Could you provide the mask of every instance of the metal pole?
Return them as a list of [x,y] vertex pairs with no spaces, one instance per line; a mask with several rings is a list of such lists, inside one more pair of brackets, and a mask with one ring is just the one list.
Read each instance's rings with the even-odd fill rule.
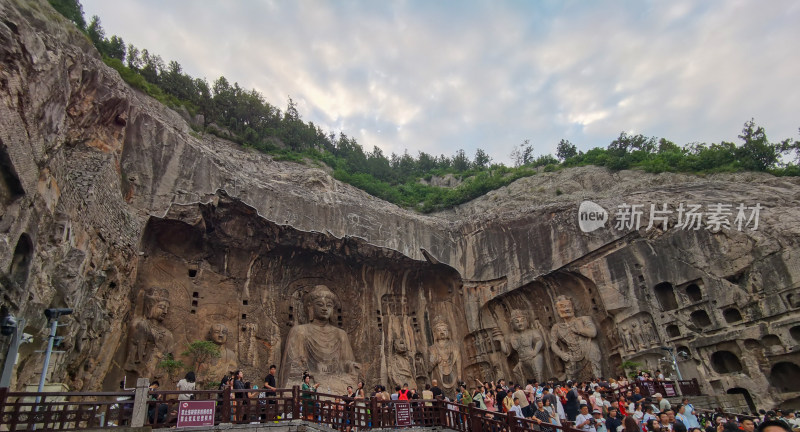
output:
[[[57,329],[58,319],[56,316],[52,321],[50,334],[48,340],[48,346],[46,350],[44,362],[42,372],[39,383],[37,392],[39,393],[43,392],[45,382],[50,359],[56,333]],[[40,400],[40,397],[38,395],[36,400],[37,404]]]
[[20,318],[17,323],[17,326],[12,337],[11,343],[8,350],[3,369],[2,376],[0,379],[0,387],[10,387],[11,377],[18,353],[19,346],[22,341],[22,336],[25,326],[25,319]]
[[674,352],[674,349],[670,349],[669,351],[671,355],[673,363],[674,366],[678,377],[678,380],[683,380],[681,373],[679,369],[677,359]]

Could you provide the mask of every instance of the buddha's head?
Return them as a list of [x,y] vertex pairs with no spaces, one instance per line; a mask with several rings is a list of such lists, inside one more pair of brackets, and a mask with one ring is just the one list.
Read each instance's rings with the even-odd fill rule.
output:
[[332,323],[331,319],[337,304],[337,297],[326,285],[316,285],[308,295],[308,303],[307,308],[310,321],[314,321]]

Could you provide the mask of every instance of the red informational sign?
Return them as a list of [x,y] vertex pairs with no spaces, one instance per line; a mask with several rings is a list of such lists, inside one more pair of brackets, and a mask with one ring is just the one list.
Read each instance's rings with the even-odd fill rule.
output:
[[396,424],[398,426],[411,426],[411,410],[410,403],[406,402],[395,402]]
[[673,384],[669,383],[664,383],[663,385],[665,392],[665,396],[668,397],[673,397],[677,395]]
[[214,426],[215,414],[215,401],[180,401],[176,427]]

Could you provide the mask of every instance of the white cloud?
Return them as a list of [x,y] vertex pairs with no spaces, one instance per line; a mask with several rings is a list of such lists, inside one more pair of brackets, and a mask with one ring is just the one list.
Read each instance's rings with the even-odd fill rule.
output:
[[341,130],[357,138],[368,152],[375,144],[387,153],[422,152],[451,155],[461,147],[473,156],[476,147],[485,148],[496,160],[508,162],[512,147],[528,138],[539,152],[553,151],[558,140],[565,137],[583,149],[606,145],[623,130],[669,138],[676,142],[735,140],[743,122],[754,116],[774,140],[797,136],[800,89],[795,78],[800,62],[795,51],[800,44],[800,3],[789,0],[770,1],[589,3],[583,2],[476,3],[434,2],[326,2],[309,0],[294,2],[180,2],[83,0],[87,15],[99,14],[107,32],[181,63],[187,73],[212,80],[222,75],[246,88],[257,88],[269,102],[283,109],[289,94],[297,102],[304,118],[328,130]]

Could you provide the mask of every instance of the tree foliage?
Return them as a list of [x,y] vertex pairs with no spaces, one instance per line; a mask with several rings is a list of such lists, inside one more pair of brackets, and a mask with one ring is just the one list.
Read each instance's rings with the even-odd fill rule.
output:
[[577,156],[578,152],[576,146],[566,139],[562,139],[557,146],[556,151],[556,155],[559,161],[564,161],[572,157]]
[[183,356],[190,359],[193,370],[199,375],[205,366],[213,359],[221,357],[221,351],[219,346],[215,342],[204,340],[199,340],[190,343],[187,347],[187,350],[182,353]]
[[[332,168],[334,177],[393,203],[425,212],[449,208],[506,185],[519,178],[571,166],[598,165],[612,170],[639,169],[649,172],[679,172],[764,171],[779,175],[800,175],[800,142],[789,138],[777,143],[770,142],[764,129],[752,119],[745,123],[739,138],[741,142],[693,143],[680,146],[666,139],[622,132],[604,148],[598,147],[583,152],[564,138],[557,144],[555,154],[536,155],[530,140],[526,139],[511,151],[512,169],[493,162],[488,153],[478,148],[472,161],[462,148],[451,156],[430,154],[420,151],[416,156],[408,153],[386,155],[378,146],[367,152],[355,139],[344,132],[324,131],[312,122],[303,121],[299,108],[301,104],[289,96],[284,110],[270,104],[257,90],[248,90],[222,76],[212,82],[187,75],[176,60],[167,61],[144,48],[127,45],[116,35],[107,38],[99,17],[93,16],[88,26],[83,19],[83,10],[78,0],[49,0],[52,5],[85,32],[109,66],[117,70],[126,82],[172,108],[184,109],[203,121],[193,125],[197,132],[217,134],[243,146],[272,154],[276,160],[322,163]],[[446,174],[454,175],[462,181],[458,188],[433,187],[425,181]]]
[[180,360],[175,359],[172,353],[168,353],[163,360],[159,362],[156,366],[159,369],[163,370],[167,375],[171,383],[176,383],[180,372],[185,369],[185,364]]
[[80,29],[86,31],[86,23],[82,6],[78,0],[48,0],[51,6],[57,11],[76,25]]

